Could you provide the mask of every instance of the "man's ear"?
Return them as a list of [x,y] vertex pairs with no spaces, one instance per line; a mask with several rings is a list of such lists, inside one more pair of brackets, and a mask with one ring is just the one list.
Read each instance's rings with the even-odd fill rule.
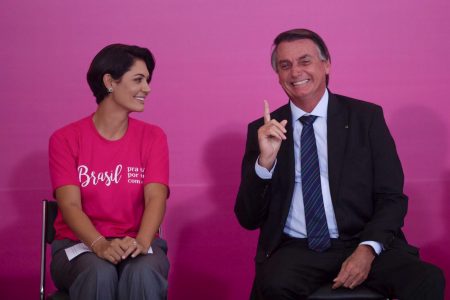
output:
[[325,71],[327,75],[329,75],[331,67],[331,64],[329,60],[327,60],[323,63],[325,63]]

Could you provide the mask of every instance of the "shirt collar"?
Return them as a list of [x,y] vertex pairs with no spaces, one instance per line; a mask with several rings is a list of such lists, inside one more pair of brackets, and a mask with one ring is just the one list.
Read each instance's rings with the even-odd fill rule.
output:
[[327,116],[327,111],[329,96],[328,90],[326,88],[324,94],[318,103],[311,113],[308,113],[299,108],[291,101],[290,100],[290,105],[292,116],[292,120],[297,120],[304,115],[313,115],[326,118]]

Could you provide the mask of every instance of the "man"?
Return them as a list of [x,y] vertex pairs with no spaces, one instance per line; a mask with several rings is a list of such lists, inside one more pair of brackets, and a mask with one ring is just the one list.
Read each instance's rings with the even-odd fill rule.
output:
[[280,84],[289,97],[290,102],[270,114],[268,102],[264,107],[264,117],[249,124],[246,149],[242,165],[242,177],[235,207],[235,213],[241,225],[248,229],[261,229],[256,256],[256,272],[251,299],[304,299],[327,281],[335,288],[353,288],[363,284],[385,295],[402,299],[443,299],[445,281],[441,270],[434,266],[420,261],[417,249],[407,244],[401,229],[407,209],[407,198],[403,193],[403,173],[393,140],[386,125],[381,107],[373,104],[334,94],[327,89],[330,66],[330,57],[325,43],[316,33],[305,29],[294,29],[278,35],[274,41],[272,65],[278,76]]

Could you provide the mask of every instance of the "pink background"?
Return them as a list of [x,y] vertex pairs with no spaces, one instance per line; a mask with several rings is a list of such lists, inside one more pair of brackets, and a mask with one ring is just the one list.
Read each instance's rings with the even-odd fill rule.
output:
[[171,159],[171,196],[164,225],[171,260],[170,299],[247,299],[253,274],[253,256],[257,233],[239,228],[232,211],[239,178],[240,161],[243,151],[247,123],[261,115],[264,99],[268,99],[273,109],[288,101],[268,63],[272,40],[279,32],[296,27],[311,28],[323,36],[332,55],[331,91],[381,104],[398,147],[406,177],[406,192],[410,197],[409,211],[405,227],[410,242],[421,248],[423,258],[440,266],[450,279],[449,236],[445,230],[450,227],[450,170],[449,131],[450,127],[448,87],[450,80],[450,2],[446,0],[420,1],[403,0],[355,1],[256,1],[213,1],[209,0],[137,1],[63,1],[59,0],[37,1],[2,0],[0,7],[0,106],[1,169],[0,176],[0,232],[2,239],[0,251],[0,281],[2,298],[34,299],[38,297],[41,214],[41,199],[51,197],[47,158],[48,137],[55,129],[91,113],[97,107],[85,81],[87,68],[95,53],[108,43],[119,42],[148,46],[156,56],[157,64],[152,83],[152,93],[145,112],[134,117],[160,125],[168,134]]

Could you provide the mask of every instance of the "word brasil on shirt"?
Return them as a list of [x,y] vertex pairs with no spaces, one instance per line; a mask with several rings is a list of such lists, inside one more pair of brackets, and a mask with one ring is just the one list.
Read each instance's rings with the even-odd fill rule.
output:
[[[103,182],[106,186],[110,186],[113,183],[118,184],[122,178],[122,172],[123,168],[122,164],[118,164],[114,170],[108,171],[99,171],[89,170],[88,166],[84,165],[80,165],[78,168],[79,181],[82,187],[86,187],[90,184],[96,185]],[[128,183],[135,184],[143,184],[145,168],[135,167],[126,167]]]

